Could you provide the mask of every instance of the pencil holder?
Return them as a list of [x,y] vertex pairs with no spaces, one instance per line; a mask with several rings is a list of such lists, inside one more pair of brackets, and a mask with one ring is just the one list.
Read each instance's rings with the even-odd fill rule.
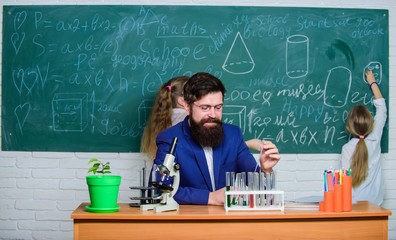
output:
[[327,212],[333,212],[334,210],[334,191],[332,192],[327,191],[329,192],[324,192],[324,206],[325,204],[324,211]]
[[339,170],[325,170],[324,175],[324,211],[329,212],[336,211],[334,212],[352,211],[352,198],[351,175],[351,169],[345,170],[341,169]]
[[319,204],[319,211],[324,212],[325,211],[324,208],[325,208],[324,201],[320,201]]
[[352,192],[351,179],[351,175],[347,176],[345,176],[343,180],[343,189],[342,187],[343,193],[343,211],[351,211],[352,209]]
[[337,212],[342,212],[343,210],[343,184],[337,184],[335,185],[334,186],[334,211]]

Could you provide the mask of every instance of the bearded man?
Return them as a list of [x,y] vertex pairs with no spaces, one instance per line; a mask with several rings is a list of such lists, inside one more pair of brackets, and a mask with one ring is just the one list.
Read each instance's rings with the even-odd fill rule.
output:
[[[175,163],[180,163],[180,184],[174,198],[179,204],[218,205],[224,205],[224,194],[226,182],[225,172],[251,172],[259,170],[256,162],[245,142],[240,128],[233,125],[222,123],[222,113],[224,101],[225,88],[221,81],[211,74],[200,72],[192,76],[184,86],[184,108],[188,116],[183,121],[159,134],[156,141],[158,147],[154,164],[158,165],[162,164],[174,137],[179,138],[175,154]],[[279,151],[271,141],[264,141],[262,145],[262,153],[260,157],[261,171],[270,172],[280,159]]]

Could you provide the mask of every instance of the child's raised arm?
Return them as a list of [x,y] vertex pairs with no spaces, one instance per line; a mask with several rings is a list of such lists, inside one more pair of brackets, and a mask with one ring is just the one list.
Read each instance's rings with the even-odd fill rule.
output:
[[381,93],[377,83],[373,74],[371,70],[369,70],[365,72],[366,78],[367,81],[370,86],[371,89],[374,95],[374,98],[377,99],[383,98],[382,94]]

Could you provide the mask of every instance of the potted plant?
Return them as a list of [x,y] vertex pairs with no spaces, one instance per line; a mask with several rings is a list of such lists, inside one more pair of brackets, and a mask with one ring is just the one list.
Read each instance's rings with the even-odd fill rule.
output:
[[[121,208],[117,204],[118,193],[121,180],[121,176],[109,175],[105,175],[111,173],[110,168],[110,162],[102,163],[99,159],[93,158],[87,163],[89,164],[93,163],[93,165],[88,171],[89,174],[91,172],[95,175],[86,176],[86,181],[87,181],[91,205],[85,207],[89,212],[100,212],[98,213],[114,212]],[[102,175],[96,175],[97,173]]]

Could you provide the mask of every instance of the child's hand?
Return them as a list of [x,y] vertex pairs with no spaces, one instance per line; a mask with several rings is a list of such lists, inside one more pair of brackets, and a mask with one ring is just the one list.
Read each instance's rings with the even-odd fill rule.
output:
[[246,143],[248,147],[249,148],[255,150],[259,152],[261,151],[262,140],[258,139],[251,139],[247,141],[246,142]]
[[374,82],[376,82],[375,78],[371,70],[369,70],[365,72],[366,79],[369,85]]

